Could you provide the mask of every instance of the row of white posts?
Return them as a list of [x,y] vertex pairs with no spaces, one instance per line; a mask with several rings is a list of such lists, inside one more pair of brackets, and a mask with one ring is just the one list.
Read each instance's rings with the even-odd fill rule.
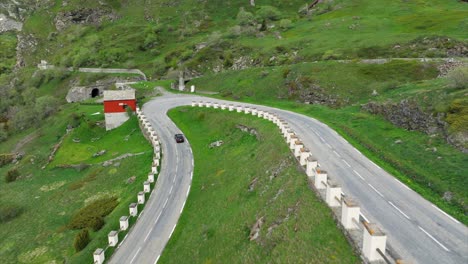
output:
[[387,235],[374,223],[370,223],[365,220],[360,221],[360,206],[351,198],[344,195],[341,188],[337,183],[332,181],[326,171],[320,168],[317,159],[313,157],[310,151],[299,138],[286,122],[277,115],[264,110],[241,105],[227,104],[214,102],[192,101],[192,107],[204,107],[225,110],[241,113],[250,114],[271,121],[277,125],[294,155],[305,169],[306,174],[313,183],[318,192],[320,190],[325,190],[325,201],[329,207],[341,207],[341,224],[347,230],[361,229],[361,225],[363,225],[363,237],[362,252],[365,258],[369,261],[377,261],[384,260],[388,262],[385,254]]
[[96,249],[93,254],[94,264],[102,264],[105,259],[105,252],[108,247],[114,247],[118,246],[119,242],[118,233],[125,231],[129,228],[129,217],[138,217],[138,205],[143,205],[145,202],[146,194],[151,193],[151,184],[155,183],[155,176],[158,172],[158,167],[160,166],[161,152],[161,148],[160,143],[158,137],[155,132],[147,118],[143,114],[141,110],[137,106],[136,112],[140,125],[145,135],[151,143],[153,147],[154,151],[154,155],[153,162],[151,167],[151,171],[148,175],[147,181],[143,182],[143,191],[138,192],[137,197],[137,202],[129,204],[129,216],[122,216],[119,220],[120,225],[120,229],[111,231],[108,235],[108,240],[109,244],[105,249],[101,248]]

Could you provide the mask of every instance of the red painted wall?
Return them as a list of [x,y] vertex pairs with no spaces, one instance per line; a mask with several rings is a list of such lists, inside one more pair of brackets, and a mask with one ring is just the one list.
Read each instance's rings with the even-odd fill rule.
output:
[[[104,112],[107,113],[117,113],[126,112],[124,105],[127,105],[134,111],[136,111],[136,100],[118,100],[116,101],[104,101]],[[123,105],[119,105],[119,104],[123,104]]]

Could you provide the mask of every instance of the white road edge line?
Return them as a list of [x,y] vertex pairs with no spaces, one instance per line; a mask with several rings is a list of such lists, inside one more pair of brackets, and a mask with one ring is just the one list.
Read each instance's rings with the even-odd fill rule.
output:
[[319,137],[322,142],[326,142],[323,137],[319,136]]
[[330,144],[326,143],[327,147],[330,147],[328,148],[332,149],[332,146]]
[[169,195],[170,194],[171,194],[174,186],[173,184],[170,189]]
[[406,218],[409,220],[410,220],[410,217],[407,215],[400,209],[390,201],[387,202],[399,212]]
[[160,257],[160,255],[158,255],[154,263],[155,264],[157,263]]
[[368,223],[370,223],[370,222],[361,212],[360,214],[364,220]]
[[188,197],[190,190],[191,186],[189,184],[189,188],[188,188],[186,196]]
[[339,157],[341,157],[339,153],[338,153],[334,150],[333,149],[334,154],[335,154]]
[[451,251],[440,242],[436,239],[430,234],[425,230],[422,227],[418,226],[418,228],[422,231],[429,237],[445,250],[445,251],[449,252]]
[[171,237],[175,229],[177,224],[175,224],[169,236],[169,239]]
[[460,224],[460,222],[445,212],[436,206],[432,204],[433,207],[442,213],[453,221],[459,224]]
[[130,264],[133,263],[134,260],[141,249],[141,248],[142,247],[138,248],[137,252],[135,254],[132,259],[131,258]]
[[400,181],[398,180],[399,179],[393,178],[404,187],[409,190],[412,190],[410,188]]
[[149,231],[144,240],[145,243],[148,238],[153,229],[154,225]]
[[383,198],[384,198],[384,195],[377,190],[373,185],[369,184],[368,184],[377,194]]
[[168,201],[168,198],[166,198],[166,200],[163,206],[163,210],[166,206]]
[[347,166],[351,168],[351,166],[346,160],[342,159],[342,160]]
[[181,214],[185,206],[186,201],[184,201],[182,208],[181,208],[180,212]]
[[358,153],[362,155],[362,153],[360,151],[353,147],[354,150]]
[[357,172],[358,171],[353,170],[354,173],[363,180],[365,179]]

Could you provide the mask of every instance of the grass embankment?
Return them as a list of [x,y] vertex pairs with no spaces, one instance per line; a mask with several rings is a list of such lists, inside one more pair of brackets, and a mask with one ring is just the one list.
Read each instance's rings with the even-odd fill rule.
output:
[[[274,124],[251,116],[208,110],[189,109],[185,107],[172,110],[169,115],[181,129],[189,140],[194,152],[195,168],[191,191],[186,205],[177,227],[160,260],[161,263],[184,263],[190,260],[191,263],[267,263],[271,262],[290,263],[358,263],[359,259],[354,253],[341,232],[336,228],[330,209],[314,195],[307,185],[307,178],[292,156]],[[261,216],[264,220],[258,240],[248,241],[251,228]],[[239,130],[235,125],[243,125],[256,130],[259,136]],[[217,140],[224,140],[224,146],[209,149],[208,145]]]
[[[277,67],[254,69],[226,73],[194,79],[190,84],[194,84],[200,89],[221,92],[216,97],[223,99],[236,100],[267,105],[289,110],[317,118],[331,126],[372,160],[429,200],[467,225],[468,219],[466,213],[466,205],[468,201],[468,194],[465,189],[468,184],[466,176],[468,172],[468,156],[446,143],[439,137],[434,137],[415,131],[409,131],[396,127],[382,118],[360,110],[359,104],[365,103],[371,100],[380,101],[402,100],[406,98],[427,103],[432,101],[446,111],[453,100],[461,96],[464,90],[447,89],[445,79],[422,80],[418,72],[426,66],[411,62],[398,62],[394,64],[382,65],[339,64],[334,62],[322,62],[324,63],[295,65],[289,68],[297,76],[309,76],[319,85],[324,88],[323,93],[334,94],[347,101],[350,105],[337,109],[316,105],[309,105],[293,102],[297,97],[278,96],[288,93],[287,79],[283,75],[285,67]],[[399,74],[398,65],[406,69],[404,75]],[[445,194],[451,194],[452,198],[449,202],[443,198]],[[388,78],[387,69],[394,73],[393,78]],[[379,96],[371,96],[374,89],[378,91]],[[429,73],[425,78],[429,79],[433,78]],[[438,100],[431,95],[439,94]],[[427,67],[424,72],[433,72]],[[401,139],[401,144],[395,143]]]
[[[95,125],[96,120],[103,123],[102,106],[85,106],[75,104],[66,106],[57,115],[46,120],[42,126],[35,130],[26,131],[13,137],[0,145],[0,153],[7,153],[13,150],[17,142],[29,134],[35,135],[31,141],[23,146],[19,151],[24,151],[25,157],[16,165],[6,165],[0,169],[0,204],[1,210],[8,207],[19,210],[19,215],[0,224],[0,258],[3,263],[48,263],[52,262],[83,263],[92,263],[92,253],[97,247],[106,247],[108,232],[119,228],[119,218],[123,215],[128,215],[128,204],[135,201],[137,192],[142,189],[142,183],[146,178],[147,170],[152,158],[151,147],[139,130],[136,118],[132,118],[122,126],[109,132]],[[79,231],[67,227],[76,212],[98,199],[115,196],[118,200],[118,206],[105,218],[105,224],[98,232],[90,231],[92,241],[80,253],[75,253],[73,246],[74,238]],[[76,165],[81,163],[92,164],[117,157],[123,154],[144,152],[145,154],[121,160],[107,167],[96,165],[79,169],[55,167],[61,164]],[[57,153],[56,160],[44,169],[40,169],[46,163],[52,148],[64,134],[68,123],[79,127],[66,136],[63,144]],[[15,166],[21,175],[15,182],[5,183],[4,175]],[[92,154],[104,149],[108,152],[104,156],[93,158]],[[134,183],[126,183],[131,176],[136,176]],[[78,144],[71,139],[81,139]],[[90,115],[99,111],[101,115]],[[91,138],[96,142],[90,143]]]

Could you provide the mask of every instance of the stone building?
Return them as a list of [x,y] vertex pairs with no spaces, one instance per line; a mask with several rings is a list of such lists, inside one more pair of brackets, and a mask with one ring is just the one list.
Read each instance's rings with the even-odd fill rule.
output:
[[127,111],[136,112],[136,105],[135,90],[131,89],[126,90],[104,90],[104,110],[105,116],[106,130],[110,130],[116,128],[122,124],[130,118]]

